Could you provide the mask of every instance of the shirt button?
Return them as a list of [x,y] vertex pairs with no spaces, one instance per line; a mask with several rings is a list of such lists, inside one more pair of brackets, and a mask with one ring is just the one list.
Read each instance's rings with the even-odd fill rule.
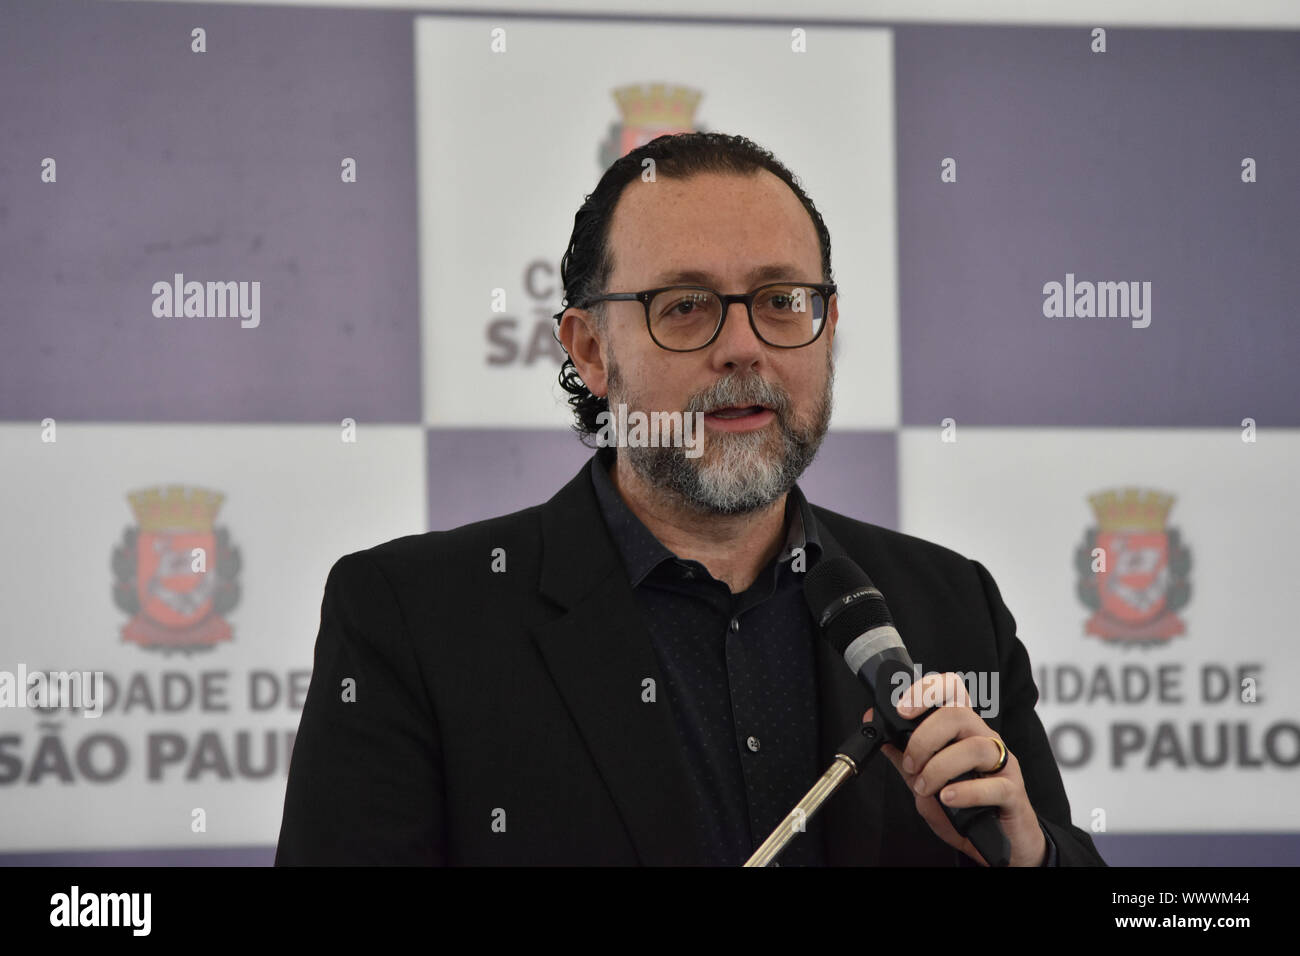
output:
[[760,748],[760,742],[758,738],[754,736],[749,736],[746,742],[748,747],[751,752],[758,752]]
[[730,628],[732,632],[738,632],[740,628],[740,624],[738,618],[733,618],[730,622]]

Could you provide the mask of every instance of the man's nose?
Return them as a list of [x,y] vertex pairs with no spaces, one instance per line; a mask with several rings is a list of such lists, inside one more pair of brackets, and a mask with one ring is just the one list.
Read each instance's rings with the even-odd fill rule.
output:
[[741,367],[749,367],[757,363],[763,352],[764,344],[756,335],[750,323],[746,305],[742,302],[734,302],[729,305],[721,331],[711,350],[718,361]]

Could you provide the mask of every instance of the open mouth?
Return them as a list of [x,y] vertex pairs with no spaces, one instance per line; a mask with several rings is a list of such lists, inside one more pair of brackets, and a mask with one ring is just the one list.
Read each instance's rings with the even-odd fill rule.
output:
[[756,415],[768,410],[764,405],[750,405],[748,406],[731,406],[718,408],[707,414],[724,419],[736,419]]

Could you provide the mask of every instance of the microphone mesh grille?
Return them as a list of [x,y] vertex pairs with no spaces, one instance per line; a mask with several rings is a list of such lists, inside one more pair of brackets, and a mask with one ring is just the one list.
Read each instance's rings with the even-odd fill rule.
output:
[[866,574],[854,561],[846,557],[836,557],[819,562],[808,574],[804,587],[805,598],[816,620],[820,621],[823,614],[831,605],[850,592],[873,585]]
[[[857,564],[847,557],[837,557],[819,563],[808,575],[805,585],[805,598],[818,624],[827,610],[850,594],[873,586],[868,576]],[[892,619],[885,601],[879,597],[872,596],[862,598],[849,605],[826,626],[821,628],[823,635],[840,655],[844,654],[849,644],[861,635],[879,626],[892,625]]]

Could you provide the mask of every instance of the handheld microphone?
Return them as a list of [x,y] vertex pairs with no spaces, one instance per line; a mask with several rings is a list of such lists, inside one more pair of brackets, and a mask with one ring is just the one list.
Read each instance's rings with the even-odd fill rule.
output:
[[[823,560],[808,573],[804,589],[805,598],[823,635],[865,685],[874,713],[873,724],[878,726],[885,740],[903,751],[916,727],[938,709],[934,706],[914,720],[899,716],[889,688],[910,685],[915,668],[880,591],[876,589],[864,571],[847,556]],[[941,807],[957,832],[969,840],[991,866],[1008,866],[1010,858],[1009,842],[998,823],[996,806],[952,808],[940,802]],[[972,769],[949,782],[977,779],[981,775]]]

